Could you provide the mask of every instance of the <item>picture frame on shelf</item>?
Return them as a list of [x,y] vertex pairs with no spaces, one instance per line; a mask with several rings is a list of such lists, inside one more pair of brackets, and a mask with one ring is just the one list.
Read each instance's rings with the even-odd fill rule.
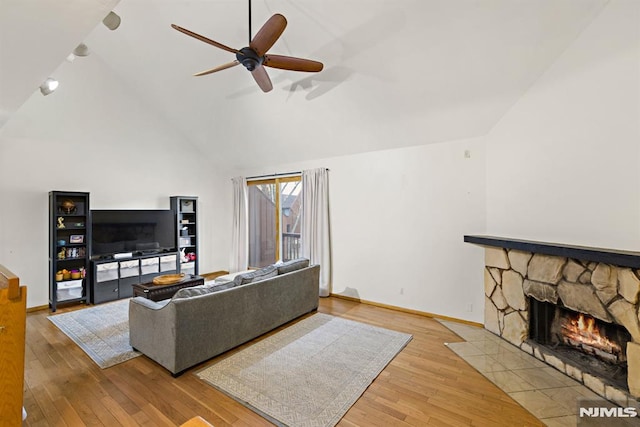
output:
[[69,243],[72,244],[80,244],[84,243],[84,235],[71,235],[69,238]]

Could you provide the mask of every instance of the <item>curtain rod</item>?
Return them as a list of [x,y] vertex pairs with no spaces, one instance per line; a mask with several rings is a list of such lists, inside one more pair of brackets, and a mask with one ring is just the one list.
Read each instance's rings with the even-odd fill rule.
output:
[[[274,178],[284,176],[290,176],[301,175],[303,171],[298,171],[294,172],[270,174],[255,176],[247,177],[246,180],[254,180],[259,179]],[[328,167],[326,170],[329,171]]]

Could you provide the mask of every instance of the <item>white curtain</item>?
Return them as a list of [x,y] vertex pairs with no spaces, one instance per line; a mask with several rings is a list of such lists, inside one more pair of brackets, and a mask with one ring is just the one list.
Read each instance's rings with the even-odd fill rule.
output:
[[245,178],[241,177],[232,177],[233,191],[233,215],[232,238],[232,242],[230,266],[230,272],[245,271],[248,267],[248,249],[249,245],[248,232],[248,206],[247,187]]
[[324,297],[329,296],[331,292],[331,261],[329,215],[328,172],[325,167],[311,170],[302,171],[302,216],[301,239],[302,256],[309,259],[311,264],[320,264],[320,275],[319,296]]

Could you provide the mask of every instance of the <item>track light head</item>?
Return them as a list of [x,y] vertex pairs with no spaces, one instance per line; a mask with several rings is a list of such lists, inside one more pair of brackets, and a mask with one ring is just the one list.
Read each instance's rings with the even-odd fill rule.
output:
[[102,21],[105,26],[111,30],[115,30],[119,27],[121,22],[121,18],[115,13],[112,10]]
[[43,82],[44,83],[40,86],[40,90],[42,94],[42,95],[46,96],[52,93],[56,90],[59,85],[58,81],[50,77]]

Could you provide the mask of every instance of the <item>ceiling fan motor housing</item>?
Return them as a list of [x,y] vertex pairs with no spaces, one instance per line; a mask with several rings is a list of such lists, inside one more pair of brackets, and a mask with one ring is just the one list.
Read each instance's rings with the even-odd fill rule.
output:
[[249,47],[243,47],[236,55],[236,59],[244,66],[250,71],[252,71],[257,67],[263,63],[264,57],[259,57],[254,50]]

